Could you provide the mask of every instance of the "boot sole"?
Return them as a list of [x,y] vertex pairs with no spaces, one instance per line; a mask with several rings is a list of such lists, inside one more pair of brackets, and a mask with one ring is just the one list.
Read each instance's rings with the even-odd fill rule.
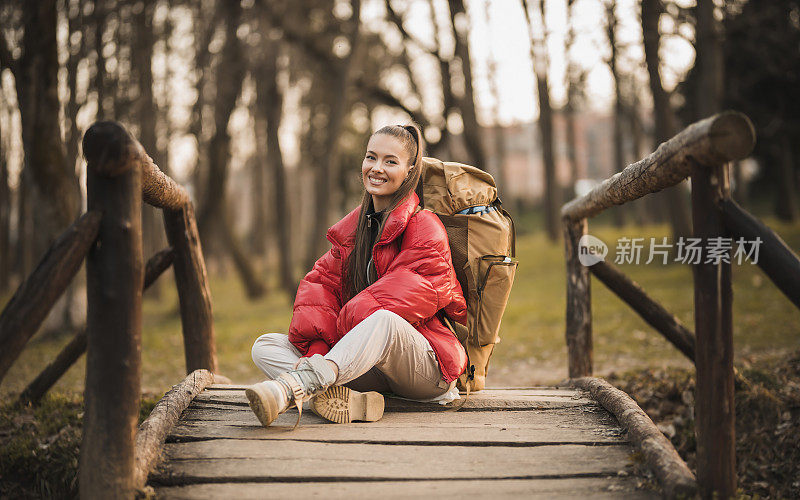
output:
[[384,413],[384,398],[379,392],[368,392],[362,393],[343,386],[331,386],[324,392],[313,398],[311,408],[316,414],[330,421],[337,423],[349,423],[353,421],[378,421]]
[[278,410],[274,405],[271,398],[263,397],[254,389],[249,388],[244,391],[248,399],[250,407],[261,423],[264,427],[268,427],[278,416]]

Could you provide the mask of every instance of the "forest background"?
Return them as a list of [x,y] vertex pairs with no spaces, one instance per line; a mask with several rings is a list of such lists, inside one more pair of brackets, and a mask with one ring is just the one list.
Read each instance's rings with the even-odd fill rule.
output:
[[[561,204],[644,156],[690,123],[725,109],[743,111],[754,123],[758,144],[750,159],[730,165],[734,199],[773,227],[796,252],[800,247],[800,165],[800,1],[582,0],[242,0],[97,0],[0,1],[0,306],[4,305],[56,237],[86,207],[85,168],[79,145],[84,130],[96,120],[120,120],[162,168],[191,191],[209,271],[221,372],[241,383],[261,378],[250,360],[250,347],[257,334],[287,330],[296,283],[327,248],[325,230],[357,204],[361,192],[360,165],[369,134],[383,124],[417,122],[424,131],[430,156],[476,165],[494,174],[502,200],[518,221],[520,267],[489,373],[490,386],[554,383],[567,375],[564,337],[565,273],[558,212]],[[734,340],[738,366],[775,378],[779,366],[800,367],[800,313],[750,262],[734,266]],[[593,293],[596,371],[603,376],[638,368],[667,381],[672,369],[688,370],[691,364],[597,281]],[[157,395],[181,378],[184,370],[176,295],[169,271],[144,294],[143,387]],[[593,218],[589,231],[613,247],[620,238],[677,238],[691,234],[688,182]],[[85,323],[85,282],[82,272],[0,386],[4,398],[22,389]],[[621,268],[686,324],[693,325],[691,266],[674,262],[667,265],[627,264]],[[155,209],[143,207],[145,257],[167,246],[162,223]],[[57,393],[80,398],[85,372],[82,360],[55,387]]]

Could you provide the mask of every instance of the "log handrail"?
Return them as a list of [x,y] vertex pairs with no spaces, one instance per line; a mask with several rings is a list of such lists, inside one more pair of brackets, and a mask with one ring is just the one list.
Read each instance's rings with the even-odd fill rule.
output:
[[613,386],[603,379],[592,377],[584,377],[570,380],[570,385],[587,391],[605,408],[615,416],[618,421],[626,430],[629,438],[644,457],[645,461],[655,474],[661,484],[665,498],[693,498],[698,490],[695,476],[678,454],[673,445],[656,426],[649,417],[629,395]]
[[61,234],[48,250],[35,269],[19,286],[0,315],[0,382],[2,380],[27,343],[40,327],[50,310],[69,284],[80,268],[85,257],[96,240],[102,217],[101,211],[89,211],[80,217]]
[[131,136],[123,126],[116,122],[104,121],[93,124],[85,133],[83,143],[86,160],[102,166],[95,167],[107,172],[114,172],[127,162],[142,172],[142,197],[145,202],[163,209],[163,218],[168,241],[175,252],[174,270],[179,299],[187,374],[202,367],[216,373],[218,369],[211,297],[193,206],[187,191],[159,169],[136,139]]
[[708,118],[691,125],[674,137],[659,146],[656,151],[607,179],[588,193],[565,204],[561,211],[562,217],[574,220],[592,217],[612,206],[626,203],[677,184],[688,177],[694,164],[712,166],[744,158],[752,151],[755,143],[755,134],[751,121],[743,114],[732,110]]
[[[31,403],[37,404],[44,395],[85,352],[87,345],[86,329],[81,328],[73,338],[59,353],[21,393],[17,401],[23,404]],[[168,248],[154,254],[146,263],[143,289],[146,290],[167,269],[171,266],[174,258],[174,252],[172,248]]]
[[678,318],[669,312],[656,301],[649,297],[642,287],[625,275],[619,268],[608,262],[601,261],[589,267],[590,272],[608,287],[612,291],[635,310],[644,320],[658,331],[690,360],[694,363],[695,355],[695,341],[694,334],[686,328]]
[[[131,497],[141,486],[154,459],[150,457],[143,463],[135,457],[135,424],[139,405],[141,374],[141,303],[145,271],[142,264],[141,207],[142,200],[163,209],[164,223],[171,250],[165,254],[157,254],[147,270],[155,277],[172,263],[177,284],[182,322],[187,373],[201,368],[212,377],[217,368],[210,292],[192,204],[187,191],[159,169],[142,147],[121,125],[115,122],[96,122],[85,132],[82,149],[87,162],[87,179],[89,206],[103,212],[99,235],[100,245],[87,257],[87,352],[84,430],[80,462],[80,493],[82,498],[110,497],[115,498]],[[146,448],[153,449],[149,440]]]
[[144,489],[149,474],[156,466],[167,435],[194,398],[208,386],[218,381],[214,374],[206,370],[200,369],[192,372],[181,382],[172,387],[157,403],[146,420],[139,427],[136,435],[135,446],[135,468],[133,481],[137,490]]
[[86,257],[87,295],[87,348],[83,435],[80,452],[79,481],[81,498],[131,498],[134,492],[134,438],[141,394],[141,357],[142,297],[144,265],[142,251],[142,196],[141,171],[128,144],[109,141],[97,143],[98,137],[87,132],[84,138],[84,152],[87,162],[87,208],[103,212],[98,238],[99,242]]
[[[187,191],[159,169],[139,143],[117,122],[96,122],[85,132],[82,143],[87,165],[88,211],[71,225],[51,246],[33,273],[25,279],[0,315],[0,381],[85,260],[87,272],[87,327],[74,337],[51,364],[19,395],[22,402],[36,402],[83,353],[87,351],[84,419],[79,471],[81,498],[130,498],[141,488],[163,442],[161,426],[154,432],[144,425],[137,447],[147,456],[135,456],[134,439],[139,408],[141,377],[142,292],[172,264],[174,270],[180,303],[187,371],[204,380],[191,391],[193,395],[212,380],[230,384],[228,379],[216,374],[217,367],[210,291],[192,203]],[[141,213],[143,201],[162,209],[167,236],[171,247],[156,254],[143,265]],[[160,406],[172,404],[172,399]]]
[[728,198],[720,200],[719,204],[724,224],[733,237],[741,237],[753,242],[759,237],[763,243],[757,264],[773,282],[796,307],[800,308],[800,259],[776,233],[737,204],[734,200]]
[[[741,113],[728,111],[697,122],[659,146],[655,152],[602,182],[588,193],[562,206],[567,276],[566,333],[569,377],[574,381],[592,375],[591,285],[590,271],[695,363],[697,373],[696,424],[698,439],[698,483],[701,496],[731,497],[736,491],[734,423],[731,260],[693,264],[695,325],[696,337],[673,316],[645,293],[643,289],[609,263],[599,262],[587,268],[579,260],[580,239],[588,233],[587,219],[610,207],[626,203],[677,184],[690,176],[692,181],[692,208],[694,236],[706,239],[725,236],[729,232],[748,237],[759,236],[767,242],[768,263],[763,258],[757,262],[795,304],[800,304],[800,261],[777,236],[731,201],[727,163],[748,156],[756,143],[754,129],[749,119]],[[662,482],[666,494],[671,496],[666,484]]]
[[83,143],[84,156],[106,175],[112,175],[129,164],[133,167],[138,167],[141,172],[142,180],[142,198],[144,202],[156,207],[166,209],[179,210],[191,201],[187,191],[159,168],[137,140],[131,136],[123,126],[116,122],[110,121],[101,121],[93,124],[85,133]]

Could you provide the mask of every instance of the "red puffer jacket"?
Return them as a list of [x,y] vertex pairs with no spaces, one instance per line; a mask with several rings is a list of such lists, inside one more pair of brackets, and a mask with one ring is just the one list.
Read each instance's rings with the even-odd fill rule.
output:
[[464,324],[466,320],[466,303],[454,271],[446,231],[438,217],[430,211],[414,212],[420,200],[413,192],[389,214],[382,233],[375,246],[373,260],[378,279],[342,306],[342,278],[345,264],[353,246],[359,211],[358,207],[328,230],[327,237],[334,246],[317,261],[298,287],[288,338],[304,355],[323,354],[356,325],[374,312],[381,309],[392,311],[407,320],[429,341],[436,355],[444,380],[449,382],[457,378],[466,368],[467,358],[463,347],[454,335],[435,314],[442,309],[454,320]]

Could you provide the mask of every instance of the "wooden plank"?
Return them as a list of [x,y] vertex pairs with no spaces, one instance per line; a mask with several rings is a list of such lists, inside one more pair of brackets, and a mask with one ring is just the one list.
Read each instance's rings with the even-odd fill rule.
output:
[[[470,397],[478,397],[485,394],[505,394],[518,393],[532,395],[540,395],[545,396],[549,395],[566,396],[573,396],[577,394],[583,394],[582,390],[567,386],[563,387],[539,386],[531,386],[527,387],[494,387],[471,393]],[[228,391],[243,391],[251,385],[245,384],[212,384],[203,392]]]
[[[252,412],[249,407],[243,406],[207,405],[194,403],[182,413],[181,422],[201,421],[223,421],[245,425],[252,423],[251,416]],[[447,411],[413,412],[385,412],[383,417],[388,419],[388,415],[407,415],[413,421],[421,421],[422,415],[430,415],[433,419],[442,414],[464,415],[468,413],[472,413],[481,418],[486,418],[493,413],[504,414],[511,414],[520,413],[532,415],[539,413],[546,413],[556,415],[564,415],[573,411],[590,412],[596,412],[609,417],[608,412],[598,405],[594,406],[581,406],[557,408],[532,408],[514,409],[501,412],[470,412],[461,410],[454,412]],[[297,410],[292,408],[281,415],[276,422],[281,422],[283,418],[296,420]],[[306,407],[301,423],[305,422],[306,417],[313,418],[313,414]],[[565,420],[573,417],[564,416]],[[570,425],[568,420],[563,425]],[[456,417],[462,420],[467,417]]]
[[[565,391],[555,394],[549,394],[545,391],[529,390],[487,390],[474,394],[470,394],[469,399],[460,411],[522,410],[527,409],[571,407],[597,404],[585,393],[580,391]],[[210,404],[248,406],[247,400],[242,391],[206,390],[195,398],[193,404],[199,405],[205,403]],[[434,403],[422,403],[388,396],[385,400],[387,412],[425,412],[429,411],[440,412],[448,407]]]
[[268,444],[255,440],[217,440],[167,444],[164,449],[168,461],[150,480],[156,484],[171,485],[198,482],[218,482],[235,478],[236,482],[252,481],[301,480],[394,479],[424,479],[523,478],[545,475],[587,475],[627,473],[632,466],[630,460],[632,449],[627,445],[589,446],[565,444],[523,448],[519,447],[471,446],[433,446],[329,443],[276,440]]
[[463,444],[502,444],[508,446],[535,446],[548,443],[578,443],[585,444],[624,443],[628,442],[614,418],[604,411],[592,412],[572,410],[556,412],[551,411],[539,412],[534,411],[481,413],[475,412],[469,413],[449,412],[439,413],[389,413],[377,422],[346,425],[332,424],[310,412],[304,412],[301,423],[293,432],[286,432],[286,428],[295,425],[296,412],[283,414],[268,428],[262,427],[254,414],[245,412],[235,413],[227,412],[219,416],[220,420],[209,420],[199,413],[196,420],[183,419],[170,433],[168,440],[174,442],[221,438],[267,440],[296,440],[338,442],[422,443]]
[[240,483],[198,484],[183,486],[156,488],[157,498],[168,499],[197,499],[234,498],[241,500],[272,498],[301,498],[352,499],[366,496],[383,499],[412,498],[462,499],[467,495],[483,498],[509,497],[538,499],[587,497],[605,499],[652,499],[660,496],[652,490],[636,489],[636,479],[631,477],[566,477],[568,478],[454,481],[408,481],[276,483]]

